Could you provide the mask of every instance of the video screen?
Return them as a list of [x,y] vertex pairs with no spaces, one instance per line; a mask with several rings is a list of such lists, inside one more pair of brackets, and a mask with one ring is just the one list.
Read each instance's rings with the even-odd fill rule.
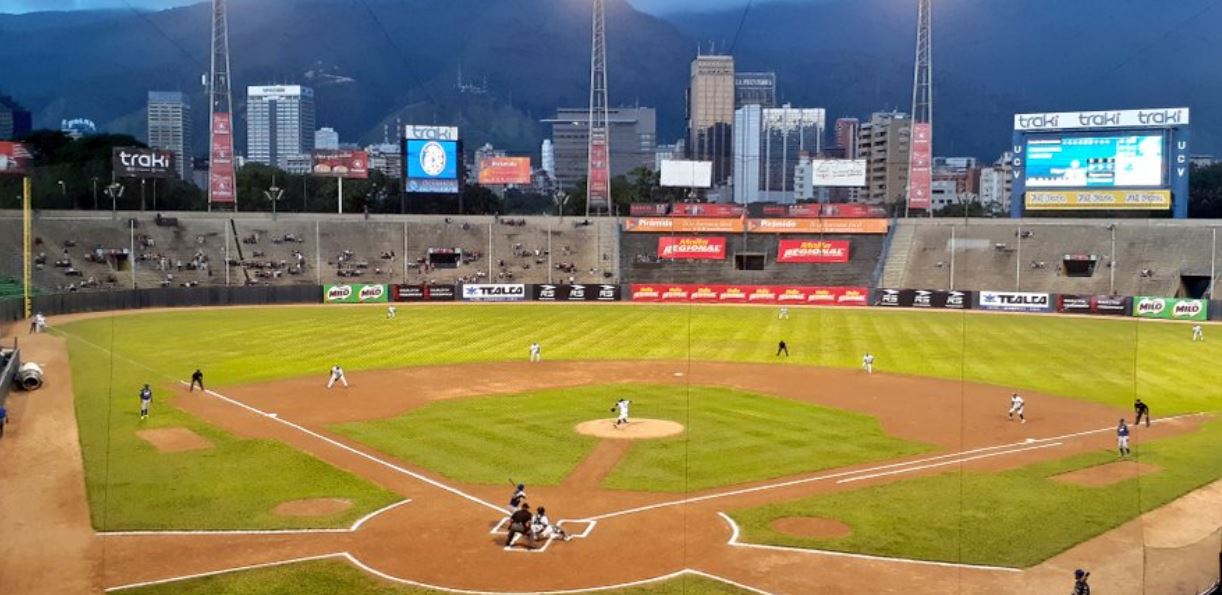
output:
[[458,173],[459,169],[457,143],[453,141],[407,140],[405,161],[406,177],[406,191],[418,193],[459,193]]
[[1165,185],[1165,140],[1163,134],[1122,136],[1075,136],[1029,139],[1027,145],[1026,176],[1028,188],[1110,188],[1157,187]]

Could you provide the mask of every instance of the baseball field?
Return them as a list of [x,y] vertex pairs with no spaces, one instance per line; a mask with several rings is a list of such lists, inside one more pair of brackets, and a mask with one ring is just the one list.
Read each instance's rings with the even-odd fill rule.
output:
[[[1222,419],[1222,343],[1192,341],[1188,325],[1121,319],[822,308],[794,310],[786,321],[772,307],[545,305],[400,306],[393,320],[379,307],[295,307],[180,310],[53,319],[51,335],[30,337],[28,350],[71,373],[62,397],[63,421],[77,436],[80,456],[51,462],[84,477],[79,503],[47,504],[88,511],[83,546],[99,567],[100,587],[127,593],[311,593],[572,592],[595,589],[616,594],[849,592],[865,584],[881,593],[919,585],[917,592],[1040,593],[1063,588],[1066,569],[1089,565],[1099,591],[1126,593],[1148,579],[1138,562],[1153,542],[1165,549],[1196,544],[1222,525]],[[573,539],[505,544],[506,503],[516,483],[525,483],[532,507],[544,506]],[[1115,450],[1117,420],[1132,420],[1135,397],[1150,404],[1154,424],[1132,427],[1133,455],[1121,458]],[[1180,525],[1156,521],[1170,505],[1205,510]],[[630,424],[622,430],[611,426],[617,399],[631,400]],[[140,420],[137,392],[146,383],[155,391],[151,416]],[[1014,391],[1026,399],[1025,424],[1006,415]],[[342,365],[349,386],[325,387],[332,365]],[[195,369],[204,372],[206,392],[186,387]],[[541,343],[543,362],[527,362],[530,343]],[[876,355],[873,375],[860,369],[866,352]]]

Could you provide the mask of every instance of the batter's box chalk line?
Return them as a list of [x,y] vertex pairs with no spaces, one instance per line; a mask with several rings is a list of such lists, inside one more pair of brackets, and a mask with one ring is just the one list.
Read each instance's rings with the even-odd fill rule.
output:
[[[597,524],[597,521],[587,520],[578,520],[562,519],[555,524],[561,527],[577,525],[582,525],[583,529],[580,533],[568,531],[569,539],[587,539]],[[514,547],[520,538],[520,534],[515,536],[511,544],[502,548],[506,551],[530,553],[541,553],[547,550],[551,543],[557,539],[555,536],[547,538],[542,547],[526,549]],[[502,517],[489,533],[507,535],[508,517]]]

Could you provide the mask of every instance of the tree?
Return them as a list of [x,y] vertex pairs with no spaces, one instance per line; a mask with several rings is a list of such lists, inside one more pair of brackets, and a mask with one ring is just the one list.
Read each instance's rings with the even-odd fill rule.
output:
[[1206,167],[1192,167],[1190,177],[1189,206],[1189,217],[1194,218],[1222,218],[1222,164],[1216,164]]

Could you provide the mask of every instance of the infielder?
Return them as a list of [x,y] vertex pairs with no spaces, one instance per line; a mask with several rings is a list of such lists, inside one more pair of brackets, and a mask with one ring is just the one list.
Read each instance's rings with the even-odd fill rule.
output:
[[200,390],[203,391],[205,390],[203,379],[203,375],[202,370],[198,369],[194,371],[191,377],[191,382],[189,392],[193,392],[193,391],[198,384]]
[[529,348],[529,361],[532,363],[541,362],[541,345],[537,342],[533,342]]
[[1192,339],[1193,342],[1204,341],[1203,329],[1201,325],[1197,324],[1192,327],[1193,334]]
[[618,417],[615,423],[615,427],[618,429],[620,425],[627,425],[629,422],[628,418],[629,414],[629,409],[631,401],[621,398],[616,402],[615,406],[610,409],[614,413],[618,407]]
[[397,308],[392,305],[388,306],[387,310],[386,319],[395,319],[397,314]]
[[1116,432],[1117,436],[1117,442],[1119,454],[1122,457],[1129,455],[1131,451],[1129,447],[1129,436],[1130,432],[1129,428],[1126,424],[1124,419],[1120,419]]
[[552,525],[547,515],[545,507],[540,506],[537,510],[531,526],[531,530],[535,540],[544,540],[555,537],[567,542],[571,537],[558,525]]
[[332,367],[329,380],[327,384],[327,388],[330,389],[337,381],[343,384],[344,388],[348,388],[349,386],[341,366],[337,364]]
[[874,360],[874,356],[868,352],[864,355],[862,363],[862,367],[868,374],[872,374]]
[[783,352],[786,357],[789,357],[789,351],[786,342],[783,340],[779,341],[776,356],[780,356]]
[[1150,424],[1149,407],[1140,399],[1136,399],[1134,406],[1136,418],[1135,419],[1135,426],[1140,426],[1143,416],[1145,419],[1148,428]]
[[139,393],[140,403],[140,419],[147,419],[152,399],[152,392],[149,385],[145,384]]
[[1016,413],[1021,423],[1025,423],[1024,409],[1025,403],[1022,397],[1017,393],[1013,393],[1011,397],[1011,406],[1009,410],[1008,418],[1011,422],[1014,418]]
[[786,307],[779,308],[778,319],[785,320],[789,320],[789,309]]
[[45,332],[46,326],[46,317],[41,313],[36,313],[31,319],[30,334]]

